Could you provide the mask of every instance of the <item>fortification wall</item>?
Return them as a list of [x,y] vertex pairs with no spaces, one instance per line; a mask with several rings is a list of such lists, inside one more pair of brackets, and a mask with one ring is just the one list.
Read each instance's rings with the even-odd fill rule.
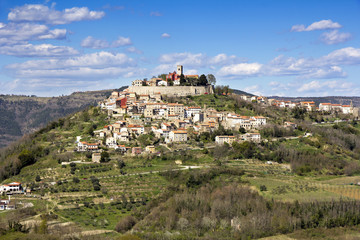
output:
[[152,94],[160,92],[162,94],[160,95],[175,96],[180,96],[197,95],[201,95],[206,93],[211,94],[213,93],[213,87],[211,86],[129,86],[129,92],[134,92],[138,95],[143,94],[148,94],[152,95]]

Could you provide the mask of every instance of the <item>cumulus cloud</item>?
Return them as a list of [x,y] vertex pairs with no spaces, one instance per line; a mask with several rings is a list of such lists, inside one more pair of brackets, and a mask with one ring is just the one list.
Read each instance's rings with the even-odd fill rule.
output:
[[163,38],[170,38],[171,36],[171,35],[167,33],[164,33],[160,36]]
[[115,54],[107,52],[96,52],[98,53],[86,54],[81,56],[64,59],[32,60],[21,63],[17,63],[8,65],[5,68],[10,74],[18,78],[25,79],[47,79],[58,78],[70,80],[79,79],[85,79],[89,80],[94,79],[102,79],[110,77],[114,77],[128,74],[129,71],[133,71],[136,64],[136,62],[123,53],[119,53]]
[[222,67],[218,72],[218,75],[222,76],[231,77],[235,76],[238,77],[245,77],[258,75],[261,71],[262,64],[256,63],[241,63],[239,64],[234,64],[227,66]]
[[96,39],[90,36],[89,36],[82,40],[81,45],[82,47],[89,48],[98,49],[107,48],[109,47],[109,43],[105,40]]
[[346,47],[348,48],[344,48],[336,50],[323,57],[319,58],[319,59],[316,64],[333,65],[355,65],[360,64],[360,48]]
[[143,52],[135,47],[133,46],[126,48],[126,51],[130,53],[143,54]]
[[[220,68],[217,74],[224,77],[231,78],[237,77],[241,78],[253,76],[294,76],[300,79],[320,79],[343,78],[347,77],[347,73],[343,70],[341,66],[352,65],[356,65],[360,64],[360,48],[349,47],[336,50],[324,56],[317,58],[300,58],[286,57],[282,55],[275,57],[273,60],[266,64],[254,63],[237,63],[227,64]],[[228,55],[226,62],[227,62],[232,58]],[[213,57],[212,59],[222,58],[218,57]],[[197,59],[201,59],[201,56],[197,56]],[[207,61],[208,64],[211,61]]]
[[322,62],[322,60],[318,59],[309,59],[303,58],[297,59],[290,57],[285,57],[281,55],[273,59],[270,63],[265,65],[263,69],[263,74],[270,76],[295,76],[306,79],[311,78],[332,78],[345,77],[346,75],[341,68],[334,63],[329,62],[327,63]]
[[330,20],[323,20],[316,22],[313,23],[307,27],[304,27],[306,26],[302,24],[300,25],[296,25],[292,26],[291,31],[294,32],[312,31],[317,30],[335,29],[343,27],[340,24],[329,19]]
[[[23,93],[30,89],[32,94],[53,95],[59,94],[59,87],[63,94],[66,90],[69,93],[74,91],[92,89],[101,89],[105,86],[112,86],[106,81],[122,78],[130,78],[143,77],[147,69],[137,67],[136,61],[125,54],[121,53],[116,54],[102,51],[95,53],[82,55],[77,57],[40,60],[32,60],[21,63],[17,63],[8,65],[4,68],[4,72],[13,77],[15,80],[7,83],[2,90],[5,89],[6,92],[14,92]],[[118,82],[122,80],[117,80],[117,86],[128,83],[128,81],[123,83]]]
[[314,80],[309,82],[308,82],[301,85],[297,90],[299,92],[326,92],[330,90],[332,91],[339,92],[352,92],[355,88],[354,84],[349,82],[341,81],[337,80],[325,81]]
[[112,42],[109,42],[105,40],[97,39],[93,38],[92,36],[88,36],[88,37],[82,40],[81,45],[82,47],[96,49],[115,48],[122,46],[124,46],[131,45],[132,43],[130,38],[121,37],[121,36],[116,40]]
[[262,95],[262,91],[260,86],[258,85],[250,85],[252,86],[248,86],[244,88],[245,93],[246,92],[260,96]]
[[175,66],[178,64],[184,65],[186,69],[198,70],[201,68],[209,68],[221,77],[230,79],[251,77],[258,76],[293,76],[299,79],[321,79],[344,78],[348,76],[342,67],[349,65],[356,65],[360,64],[360,48],[349,47],[336,50],[324,56],[317,58],[298,58],[288,57],[281,55],[276,57],[268,63],[261,63],[255,62],[249,63],[238,57],[233,55],[227,55],[222,53],[212,57],[202,53],[191,53],[187,52],[181,53],[171,53],[161,55],[159,59],[160,64],[154,70],[155,73],[173,71]]
[[73,56],[78,54],[80,53],[76,50],[70,47],[64,46],[56,46],[49,44],[41,44],[37,45],[29,44],[19,44],[17,45],[9,45],[1,46],[0,49],[0,54],[9,55],[20,57],[60,57]]
[[63,24],[67,24],[73,22],[87,20],[94,20],[99,19],[105,16],[105,13],[102,11],[91,11],[86,7],[75,7],[58,11],[53,8],[40,4],[27,4],[22,6],[16,7],[9,12],[8,16],[8,20],[15,22],[42,22],[48,24],[56,25]]
[[351,37],[352,35],[349,33],[342,33],[337,30],[333,30],[333,31],[323,33],[321,36],[321,41],[329,45],[336,44],[348,41]]
[[23,57],[61,57],[65,56],[77,55],[78,51],[70,47],[64,46],[56,46],[49,44],[44,44],[34,45],[29,43],[29,41],[40,40],[52,39],[61,40],[66,38],[67,33],[67,29],[56,29],[50,30],[46,25],[30,23],[9,23],[7,24],[2,24],[2,27],[0,29],[0,54],[16,56]]
[[208,67],[212,68],[212,66],[220,66],[232,64],[244,61],[243,60],[233,55],[227,55],[222,53],[212,57],[206,55],[202,53],[194,53],[185,52],[181,53],[174,53],[164,54],[160,56],[159,61],[160,63],[168,65],[171,64],[173,69],[174,65],[180,64],[185,66],[188,68],[199,68]]
[[[56,39],[66,39],[67,29],[55,29],[51,30],[45,25],[29,23],[8,23],[3,25],[0,29],[0,39],[4,39],[8,41],[12,44],[17,41],[20,42],[33,40]],[[3,44],[7,42],[3,41]]]
[[121,36],[116,40],[111,43],[112,48],[113,47],[117,47],[131,45],[132,43],[130,38],[121,37]]

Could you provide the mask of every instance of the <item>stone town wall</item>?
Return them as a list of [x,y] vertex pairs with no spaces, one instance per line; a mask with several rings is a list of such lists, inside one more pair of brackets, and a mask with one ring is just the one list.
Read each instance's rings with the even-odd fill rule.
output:
[[152,95],[152,94],[160,92],[162,94],[160,95],[175,96],[180,96],[197,95],[201,95],[206,93],[211,94],[213,93],[213,86],[129,86],[129,92],[134,92],[138,95],[144,94],[148,94]]

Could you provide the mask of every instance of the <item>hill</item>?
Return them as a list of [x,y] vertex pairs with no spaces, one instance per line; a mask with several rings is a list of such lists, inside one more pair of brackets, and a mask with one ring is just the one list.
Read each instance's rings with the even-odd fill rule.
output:
[[[127,239],[251,239],[282,234],[304,236],[319,232],[318,228],[333,229],[325,231],[331,236],[335,231],[337,235],[356,232],[351,226],[360,224],[358,213],[360,209],[360,188],[352,183],[359,182],[360,165],[358,160],[360,155],[360,125],[355,122],[334,124],[334,119],[341,117],[315,112],[308,113],[298,109],[288,110],[243,101],[236,96],[210,95],[168,99],[189,106],[205,106],[212,111],[228,111],[245,116],[262,115],[268,118],[269,124],[259,130],[264,140],[260,143],[241,141],[232,144],[216,145],[214,141],[216,135],[232,135],[238,137],[240,129],[225,129],[220,126],[215,130],[197,135],[189,131],[189,140],[183,143],[169,144],[149,131],[150,125],[157,126],[164,120],[153,119],[150,123],[144,118],[138,119],[138,124],[146,125],[147,132],[123,144],[131,149],[154,146],[156,152],[137,155],[110,148],[104,144],[105,140],[94,133],[120,120],[97,107],[90,107],[55,121],[0,152],[0,176],[4,183],[20,182],[33,192],[29,195],[13,195],[12,199],[19,202],[19,209],[0,214],[0,236],[5,239],[61,239],[65,236],[83,239],[122,239],[122,233],[134,234]],[[93,162],[91,152],[75,151],[77,135],[87,142],[101,142],[100,163]],[[32,223],[34,227],[29,234],[19,224],[12,228],[9,223],[19,223],[23,225]],[[284,120],[298,123],[297,129],[283,127]],[[315,124],[318,118],[329,119],[329,124]],[[86,236],[93,233],[98,236]]]
[[319,103],[329,103],[336,104],[349,105],[351,102],[352,101],[354,105],[354,106],[359,107],[360,105],[360,97],[353,96],[353,97],[334,96],[320,97],[286,97],[272,96],[267,97],[270,99],[271,98],[279,100],[283,100],[296,102],[305,101],[314,101],[316,105],[319,105]]
[[233,93],[240,95],[255,96],[254,94],[248,93],[244,91],[236,89],[232,89]]
[[[100,101],[109,96],[113,90],[103,90],[101,91],[75,92],[68,96],[50,97],[23,96],[21,95],[0,95],[0,148],[4,147],[20,138],[25,134],[31,133],[44,126],[49,122],[65,116],[69,114],[77,112],[91,105],[96,105],[98,101]],[[126,88],[125,86],[120,89]]]

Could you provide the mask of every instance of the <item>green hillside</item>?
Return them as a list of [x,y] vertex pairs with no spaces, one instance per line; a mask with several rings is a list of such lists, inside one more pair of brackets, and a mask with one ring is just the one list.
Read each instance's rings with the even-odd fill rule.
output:
[[[12,199],[17,201],[20,207],[13,211],[0,212],[0,239],[248,239],[263,238],[278,235],[283,238],[306,239],[310,236],[314,239],[340,236],[359,237],[360,187],[356,185],[360,180],[360,125],[356,120],[334,124],[333,120],[350,119],[348,115],[328,115],[317,112],[308,113],[299,109],[288,110],[243,101],[236,95],[204,95],[181,98],[169,98],[167,101],[231,112],[246,116],[261,115],[268,118],[268,124],[259,130],[263,138],[261,143],[244,141],[216,146],[214,140],[217,135],[240,135],[241,129],[226,130],[221,126],[211,133],[191,134],[187,143],[167,144],[150,132],[126,143],[126,147],[144,147],[152,144],[157,151],[153,154],[132,155],[102,146],[101,163],[92,162],[92,153],[75,151],[77,136],[82,136],[82,141],[93,142],[99,141],[94,132],[116,121],[99,107],[89,106],[81,111],[68,115],[50,123],[7,148],[0,150],[0,178],[3,183],[20,182],[33,192],[29,195],[13,195]],[[291,121],[299,126],[295,129],[284,127],[284,121]],[[147,128],[155,122],[142,118],[143,123]],[[1,120],[9,122],[10,116]],[[320,237],[320,229],[326,229]],[[323,121],[330,121],[324,124],[317,124]]]
[[[22,96],[20,95],[0,95],[0,148],[4,147],[18,139],[25,134],[31,133],[50,122],[57,119],[65,116],[69,114],[77,112],[91,105],[96,105],[98,101],[100,101],[109,96],[113,90],[104,90],[101,91],[77,92],[67,96],[51,97]],[[120,88],[124,89],[125,87]]]

